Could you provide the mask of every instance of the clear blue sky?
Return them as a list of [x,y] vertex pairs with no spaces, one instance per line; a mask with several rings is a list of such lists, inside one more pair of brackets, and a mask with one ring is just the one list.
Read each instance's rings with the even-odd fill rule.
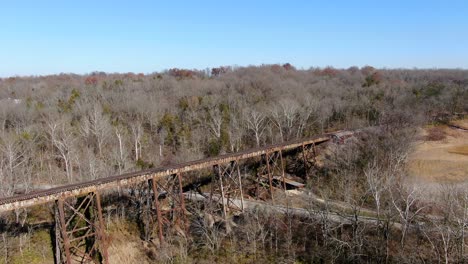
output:
[[272,0],[156,1],[42,0],[4,0],[0,6],[0,76],[50,74],[63,72],[88,73],[93,71],[120,72],[152,72],[174,67],[202,69],[222,65],[240,65],[280,63],[289,62],[299,67],[322,66],[344,67],[370,65],[379,67],[468,68],[468,1],[405,0],[317,1]]

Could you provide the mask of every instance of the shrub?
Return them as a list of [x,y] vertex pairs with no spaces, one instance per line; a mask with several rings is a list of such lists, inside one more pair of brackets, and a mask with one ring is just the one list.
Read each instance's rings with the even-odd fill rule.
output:
[[428,134],[427,133],[426,140],[429,141],[440,141],[445,139],[446,137],[446,133],[443,128],[444,127],[437,126],[435,127],[433,127],[427,130]]

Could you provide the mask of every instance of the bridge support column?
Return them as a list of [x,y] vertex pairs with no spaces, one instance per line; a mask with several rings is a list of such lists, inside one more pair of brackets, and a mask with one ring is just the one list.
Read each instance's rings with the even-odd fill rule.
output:
[[308,170],[307,166],[308,162],[306,155],[306,148],[304,144],[302,144],[302,151],[303,157],[304,169],[305,177],[307,180],[308,176]]
[[212,187],[210,196],[212,201],[220,202],[223,215],[224,219],[226,219],[230,211],[244,211],[244,202],[242,184],[242,179],[238,160],[234,160],[226,164],[219,164],[213,166],[214,177],[212,183]]
[[239,161],[239,160],[234,161],[236,162],[237,166],[237,171],[238,177],[237,179],[239,191],[240,201],[241,201],[240,208],[243,213],[244,209],[244,201],[242,185],[242,179],[240,170]]
[[[286,190],[286,185],[285,176],[283,155],[281,150],[273,152],[268,152],[262,156],[262,162],[265,165],[260,168],[258,172],[257,187],[257,197],[258,197],[260,187],[268,188],[269,194],[271,199],[274,200],[274,192],[275,185],[284,190]],[[268,179],[268,185],[267,185],[261,181]]]
[[[315,143],[310,144],[312,145],[308,145],[302,144],[302,154],[303,158],[304,168],[305,177],[308,178],[309,176],[309,171],[308,173],[309,168],[313,166],[313,165],[316,161],[317,152]],[[313,161],[313,163],[311,162],[310,161],[311,158]],[[311,153],[309,152],[312,152],[312,155]]]
[[56,260],[66,263],[108,263],[107,244],[104,221],[102,215],[101,198],[99,192],[94,192],[81,197],[63,198],[58,199],[56,203],[56,231],[61,235],[56,235],[57,243],[57,253]]
[[153,179],[149,181],[152,188],[154,197],[154,206],[156,210],[158,227],[158,236],[161,244],[165,243],[164,242],[163,222],[162,215],[161,206],[159,202],[159,196],[160,194],[158,190],[158,186],[156,181],[157,180]]
[[223,179],[221,172],[220,166],[219,165],[215,165],[213,166],[214,174],[216,177],[219,184],[219,188],[221,197],[222,210],[223,214],[222,214],[224,219],[227,219],[227,212],[225,196],[224,192]]
[[186,214],[185,199],[183,191],[182,178],[181,173],[171,175],[168,179],[157,179],[153,178],[150,182],[154,197],[154,202],[153,204],[156,211],[158,230],[158,236],[162,245],[165,239],[165,235],[167,235],[167,230],[175,225],[179,227],[186,235],[188,231],[188,224]]
[[280,159],[280,169],[282,180],[282,186],[284,191],[286,191],[286,187],[285,174],[285,168],[282,152],[280,149],[278,152]]
[[188,231],[188,224],[186,214],[185,199],[183,191],[183,187],[181,173],[177,173],[176,176],[178,180],[178,184],[179,192],[178,190],[180,204],[180,208],[179,208],[181,216],[183,228],[186,234]]
[[274,203],[273,187],[273,184],[272,173],[270,169],[270,154],[268,152],[265,154],[266,160],[266,165],[268,177],[269,185],[269,191],[271,199]]

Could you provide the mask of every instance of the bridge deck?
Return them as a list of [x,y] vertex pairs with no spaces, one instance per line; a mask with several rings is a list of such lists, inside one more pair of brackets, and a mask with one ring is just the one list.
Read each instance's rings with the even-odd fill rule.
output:
[[0,199],[0,213],[3,212],[45,203],[53,202],[59,198],[63,198],[83,195],[92,192],[126,186],[137,183],[153,179],[163,178],[173,174],[187,172],[211,167],[218,164],[222,164],[237,160],[241,160],[260,156],[264,154],[281,150],[287,150],[297,148],[305,145],[320,144],[330,140],[331,134],[326,134],[303,140],[299,140],[257,148],[235,153],[178,164],[170,166],[107,177],[85,182],[67,185],[46,190],[37,191],[26,194],[9,197]]

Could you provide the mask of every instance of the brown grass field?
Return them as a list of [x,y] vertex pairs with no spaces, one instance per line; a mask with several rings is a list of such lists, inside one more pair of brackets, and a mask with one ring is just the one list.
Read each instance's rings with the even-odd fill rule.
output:
[[[435,183],[452,182],[452,183],[468,181],[468,132],[454,129],[444,126],[423,129],[421,132],[422,137],[416,144],[413,151],[410,155],[409,160],[408,171],[411,178],[415,181],[429,183]],[[433,133],[434,129],[445,135],[443,139],[439,140],[426,140],[430,137],[429,133]],[[457,121],[457,125],[468,127],[468,120]]]
[[468,145],[464,145],[460,146],[454,147],[448,150],[449,153],[451,153],[463,155],[468,155]]

